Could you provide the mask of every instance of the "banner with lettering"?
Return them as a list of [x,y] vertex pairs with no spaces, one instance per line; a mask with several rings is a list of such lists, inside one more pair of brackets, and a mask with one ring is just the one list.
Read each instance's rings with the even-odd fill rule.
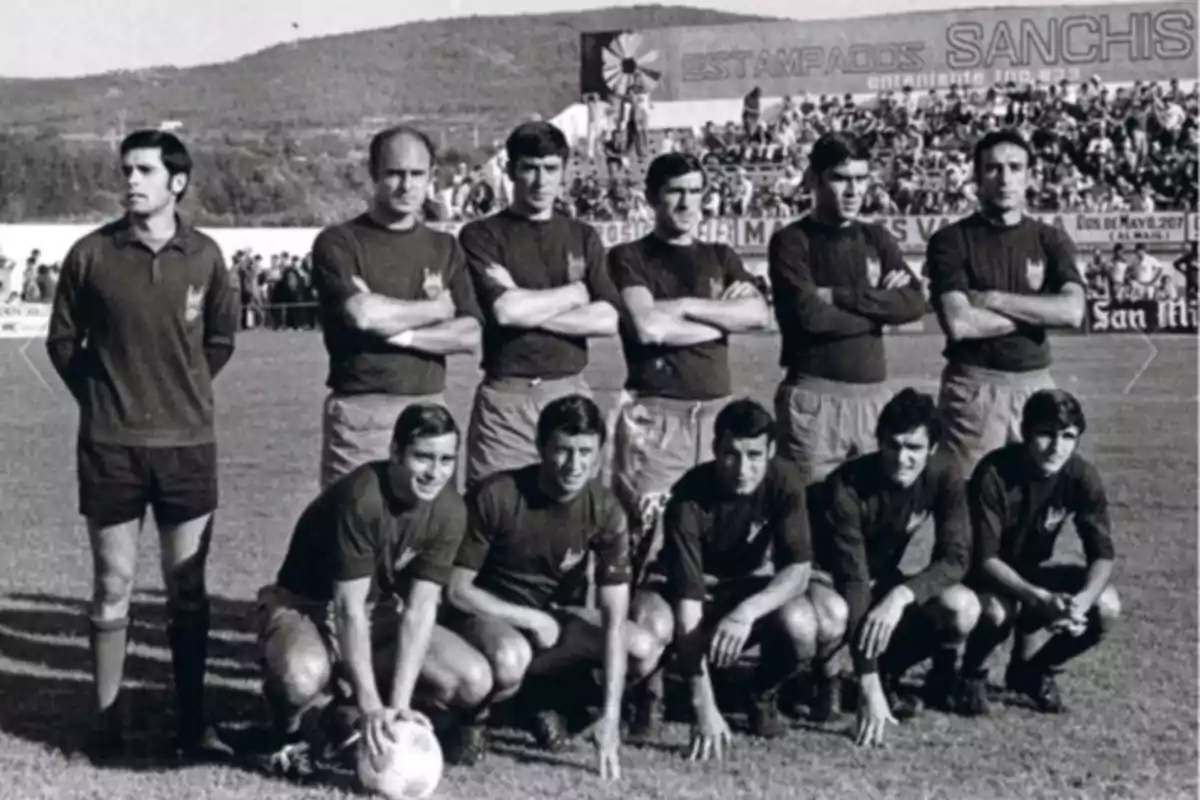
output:
[[48,332],[50,312],[51,308],[49,304],[16,302],[0,305],[0,339],[26,338],[44,338]]
[[1192,333],[1197,333],[1197,300],[1193,298],[1168,301],[1148,300],[1114,300],[1106,298],[1088,300],[1088,332],[1094,334],[1139,332],[1144,333]]
[[589,33],[581,35],[581,89],[583,93],[622,94],[637,82],[647,87],[655,99],[667,101],[740,98],[757,85],[766,98],[797,94],[869,93],[908,86],[920,88],[958,86],[982,90],[997,83],[1076,82],[1098,75],[1105,81],[1124,83],[1137,80],[1196,79],[1196,3],[1192,2],[1155,2],[1008,8],[989,7],[919,12],[833,20],[783,21]]

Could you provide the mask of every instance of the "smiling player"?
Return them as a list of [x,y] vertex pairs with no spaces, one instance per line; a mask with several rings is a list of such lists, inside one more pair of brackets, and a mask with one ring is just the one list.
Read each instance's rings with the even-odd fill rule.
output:
[[[1023,442],[1010,444],[986,456],[972,477],[969,494],[977,544],[975,583],[982,595],[983,615],[968,644],[962,671],[971,683],[970,714],[987,714],[985,661],[1015,626],[1019,636],[1004,678],[1007,688],[1029,697],[1042,712],[1059,713],[1067,710],[1055,677],[1065,663],[1099,644],[1120,616],[1120,599],[1109,583],[1115,558],[1104,486],[1096,468],[1076,452],[1087,423],[1081,405],[1073,395],[1061,390],[1044,390],[1033,394],[1024,406],[1021,427]],[[1086,566],[1052,563],[1056,543],[1067,521],[1071,519],[1083,546]]]

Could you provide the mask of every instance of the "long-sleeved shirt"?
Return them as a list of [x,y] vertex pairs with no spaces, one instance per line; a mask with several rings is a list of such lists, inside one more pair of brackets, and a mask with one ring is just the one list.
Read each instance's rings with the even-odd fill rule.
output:
[[65,258],[52,310],[46,345],[50,359],[81,407],[80,438],[95,442],[122,445],[159,447],[207,444],[215,441],[212,380],[233,354],[240,299],[216,242],[179,220],[175,235],[156,253],[139,240],[125,217],[86,235],[74,245]]
[[[882,326],[901,324],[922,318],[926,307],[922,288],[914,278],[904,289],[879,289],[885,277],[898,270],[908,271],[896,240],[880,225],[855,221],[840,227],[825,225],[808,215],[774,233],[768,249],[769,274],[782,343],[780,362],[790,373],[851,383],[878,383],[887,378]],[[832,302],[826,302],[817,295],[817,288],[832,288]]]
[[872,582],[880,580],[890,583],[900,578],[900,564],[912,537],[931,515],[935,526],[935,541],[931,562],[921,571],[901,581],[914,594],[914,604],[924,603],[964,578],[970,565],[971,539],[965,482],[948,453],[934,452],[919,478],[909,487],[900,487],[886,476],[878,452],[850,460],[832,473],[821,488],[814,539],[818,565],[829,571],[848,606],[847,632],[859,674],[876,670],[874,661],[865,658],[857,649],[859,629],[872,603]]

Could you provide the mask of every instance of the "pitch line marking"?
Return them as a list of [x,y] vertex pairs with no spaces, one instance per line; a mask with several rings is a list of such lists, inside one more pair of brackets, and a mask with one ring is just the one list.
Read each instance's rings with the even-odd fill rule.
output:
[[1128,395],[1132,389],[1140,379],[1156,358],[1158,354],[1158,349],[1149,336],[1144,332],[1139,332],[1142,339],[1148,347],[1148,354],[1146,359],[1136,373],[1123,390],[1122,395]]
[[27,351],[29,346],[37,338],[30,338],[20,347],[19,352],[23,360],[45,388],[49,392],[54,393],[54,389],[46,380],[38,368],[32,361],[28,355]]

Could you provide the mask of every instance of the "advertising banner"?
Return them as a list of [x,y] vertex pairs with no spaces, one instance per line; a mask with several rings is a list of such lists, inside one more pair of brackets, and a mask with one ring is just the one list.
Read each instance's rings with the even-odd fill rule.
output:
[[909,85],[920,89],[957,85],[983,89],[998,82],[1079,81],[1097,75],[1105,82],[1132,82],[1137,80],[1196,79],[1197,5],[1193,2],[1157,2],[1008,8],[999,7],[908,13],[839,20],[801,21],[784,20],[743,24],[584,33],[581,42],[581,92],[605,95],[624,93],[635,80],[647,86],[656,100],[671,101],[738,98],[757,85],[764,95],[870,93]]
[[1093,334],[1138,332],[1143,333],[1197,333],[1197,300],[1193,298],[1168,301],[1150,300],[1123,301],[1105,298],[1088,300],[1088,332]]
[[51,308],[49,304],[16,302],[0,305],[0,339],[26,338],[43,338],[47,335]]

